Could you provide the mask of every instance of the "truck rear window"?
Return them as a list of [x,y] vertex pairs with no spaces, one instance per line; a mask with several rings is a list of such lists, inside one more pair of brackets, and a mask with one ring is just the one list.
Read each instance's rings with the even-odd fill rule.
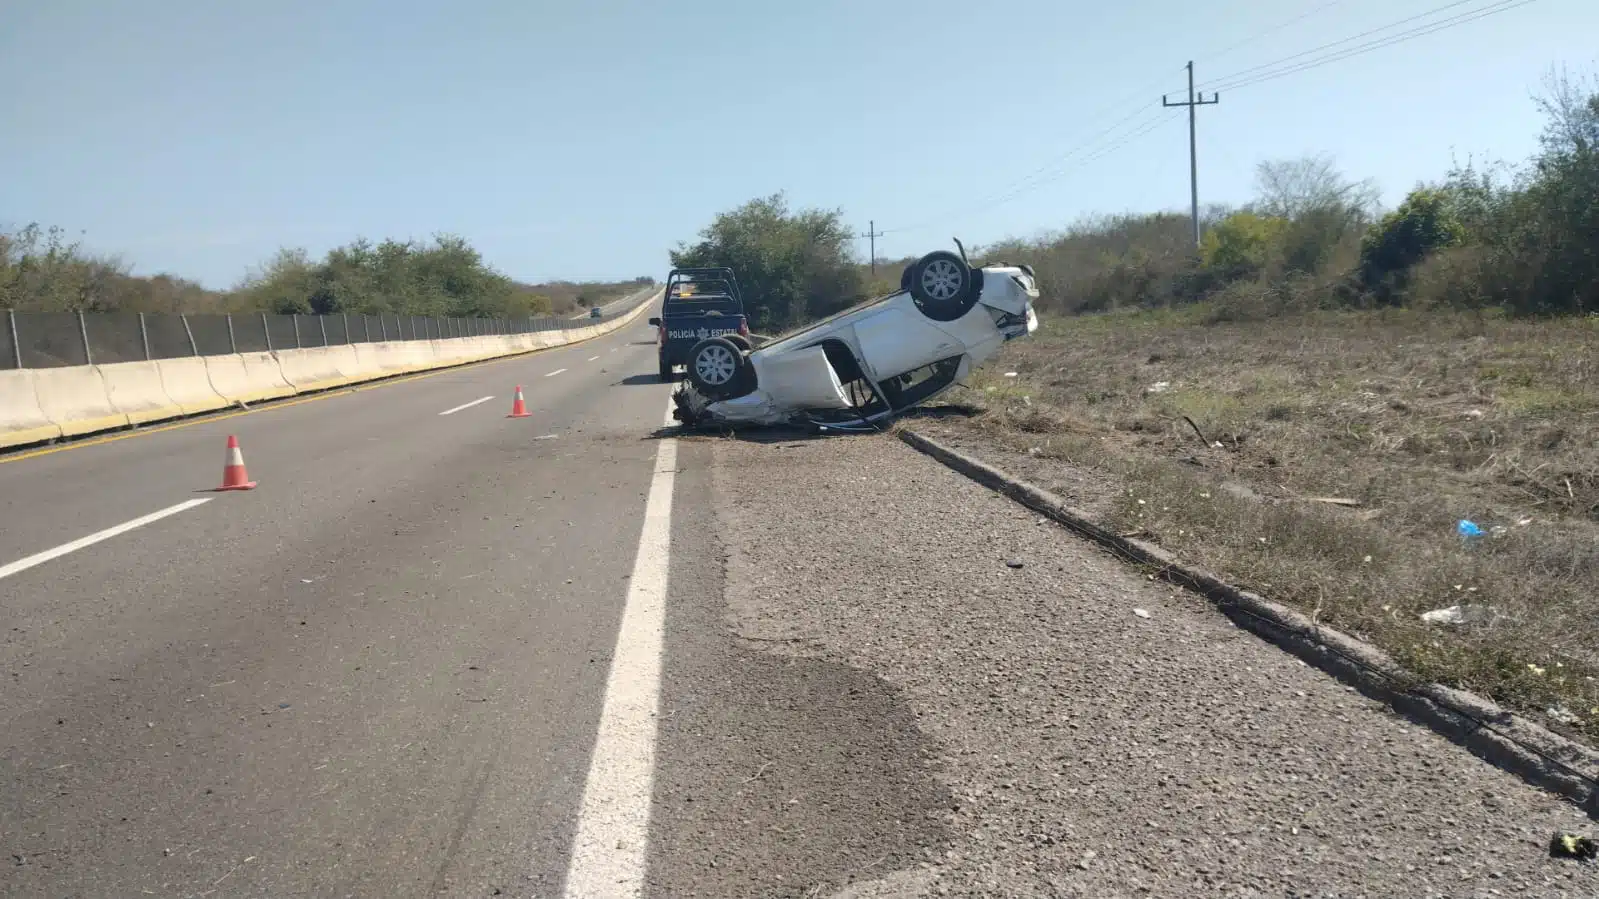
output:
[[668,299],[665,305],[665,314],[672,315],[705,314],[716,312],[726,315],[741,315],[742,311],[737,303],[730,298],[724,297],[687,296]]

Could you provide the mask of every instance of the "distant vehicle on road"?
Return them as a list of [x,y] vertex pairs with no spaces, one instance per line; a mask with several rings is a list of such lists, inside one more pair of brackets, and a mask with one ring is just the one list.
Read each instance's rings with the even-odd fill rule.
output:
[[699,342],[710,337],[721,338],[750,351],[749,330],[742,297],[736,277],[731,267],[712,268],[676,268],[669,273],[660,316],[650,318],[649,323],[657,328],[659,377],[664,383],[673,379],[674,366],[687,363],[689,351]]
[[597,306],[591,308],[589,315],[590,318],[603,318],[603,312],[601,307]]
[[674,417],[686,425],[776,424],[799,423],[840,430],[865,429],[931,399],[966,378],[971,369],[993,355],[1006,341],[1031,334],[1039,325],[1033,305],[1039,294],[1031,267],[1000,264],[972,267],[962,252],[931,252],[904,269],[900,291],[859,305],[751,350],[748,342],[715,335],[701,336],[687,352],[688,383],[676,392]]

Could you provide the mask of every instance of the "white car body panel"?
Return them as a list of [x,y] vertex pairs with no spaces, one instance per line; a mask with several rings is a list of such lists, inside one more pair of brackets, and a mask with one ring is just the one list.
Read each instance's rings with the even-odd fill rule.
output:
[[[802,418],[807,411],[842,411],[856,408],[820,343],[838,340],[850,350],[869,379],[881,383],[943,360],[960,358],[952,383],[965,383],[973,369],[993,356],[1006,341],[1033,333],[1039,325],[1033,303],[1039,296],[1031,273],[1014,266],[984,266],[982,290],[971,310],[955,321],[938,323],[924,314],[906,290],[848,309],[751,351],[747,359],[755,374],[756,388],[749,393],[729,400],[709,401],[690,388],[682,401],[692,418],[744,424],[776,425]],[[942,390],[910,403],[924,402]]]
[[847,409],[851,406],[836,372],[826,358],[824,350],[817,345],[785,353],[774,354],[752,353],[750,359],[757,376],[758,389],[771,395],[784,397],[787,402],[798,408]]
[[[879,380],[925,365],[929,361],[965,353],[965,347],[945,329],[958,323],[936,323],[921,314],[908,294],[903,294],[887,302],[879,311],[856,322],[853,327],[853,340],[844,337],[870,376]],[[992,321],[979,303],[966,317],[974,315],[986,320],[989,330],[993,330]]]

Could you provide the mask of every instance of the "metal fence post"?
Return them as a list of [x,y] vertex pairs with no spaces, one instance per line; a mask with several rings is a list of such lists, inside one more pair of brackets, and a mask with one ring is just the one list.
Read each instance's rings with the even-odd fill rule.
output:
[[229,339],[231,353],[236,355],[238,353],[235,334],[231,314],[226,314],[225,317]]
[[268,353],[273,351],[270,332],[267,320],[267,313],[260,313],[260,318],[263,328],[263,333]]
[[328,346],[328,338],[325,323],[326,316],[316,316],[321,329],[323,342],[324,347]]
[[369,343],[371,342],[370,325],[370,318],[367,314],[363,313],[362,318],[365,342]]
[[145,361],[151,361],[151,355],[146,323],[144,312],[137,313]]
[[295,348],[300,349],[303,345],[301,339],[298,323],[298,313],[291,313],[291,324],[293,329],[295,340]]
[[13,345],[13,352],[16,368],[20,370],[23,366],[22,359],[22,345],[19,336],[16,320],[16,315],[15,310],[8,310],[8,318],[9,328]]
[[190,343],[192,355],[197,356],[199,355],[196,341],[193,334],[186,315],[179,315],[183,325],[188,339]]
[[353,344],[353,337],[350,333],[348,326],[348,314],[341,312],[341,317],[343,322],[344,332],[346,339],[346,345]]
[[386,325],[386,321],[380,312],[379,320],[380,318],[380,329],[382,342],[388,342]]
[[78,322],[80,326],[80,333],[86,357],[86,364],[93,365],[92,354],[87,333],[85,314],[81,310],[77,312]]

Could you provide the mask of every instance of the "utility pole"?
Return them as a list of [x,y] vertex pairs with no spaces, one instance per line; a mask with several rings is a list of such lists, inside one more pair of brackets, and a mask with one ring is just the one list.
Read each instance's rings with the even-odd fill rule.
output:
[[869,229],[867,233],[858,236],[870,238],[870,258],[871,274],[875,277],[876,272],[875,265],[876,258],[875,249],[875,238],[879,236],[883,236],[884,232],[877,232],[875,229],[875,220],[869,220]]
[[1163,107],[1188,107],[1189,117],[1191,177],[1191,202],[1192,232],[1196,251],[1200,244],[1199,204],[1197,182],[1197,136],[1196,111],[1199,106],[1219,104],[1219,94],[1213,92],[1210,100],[1206,100],[1202,92],[1196,97],[1194,87],[1194,63],[1190,61],[1186,65],[1188,80],[1188,98],[1186,102],[1170,102],[1164,94],[1162,98]]

